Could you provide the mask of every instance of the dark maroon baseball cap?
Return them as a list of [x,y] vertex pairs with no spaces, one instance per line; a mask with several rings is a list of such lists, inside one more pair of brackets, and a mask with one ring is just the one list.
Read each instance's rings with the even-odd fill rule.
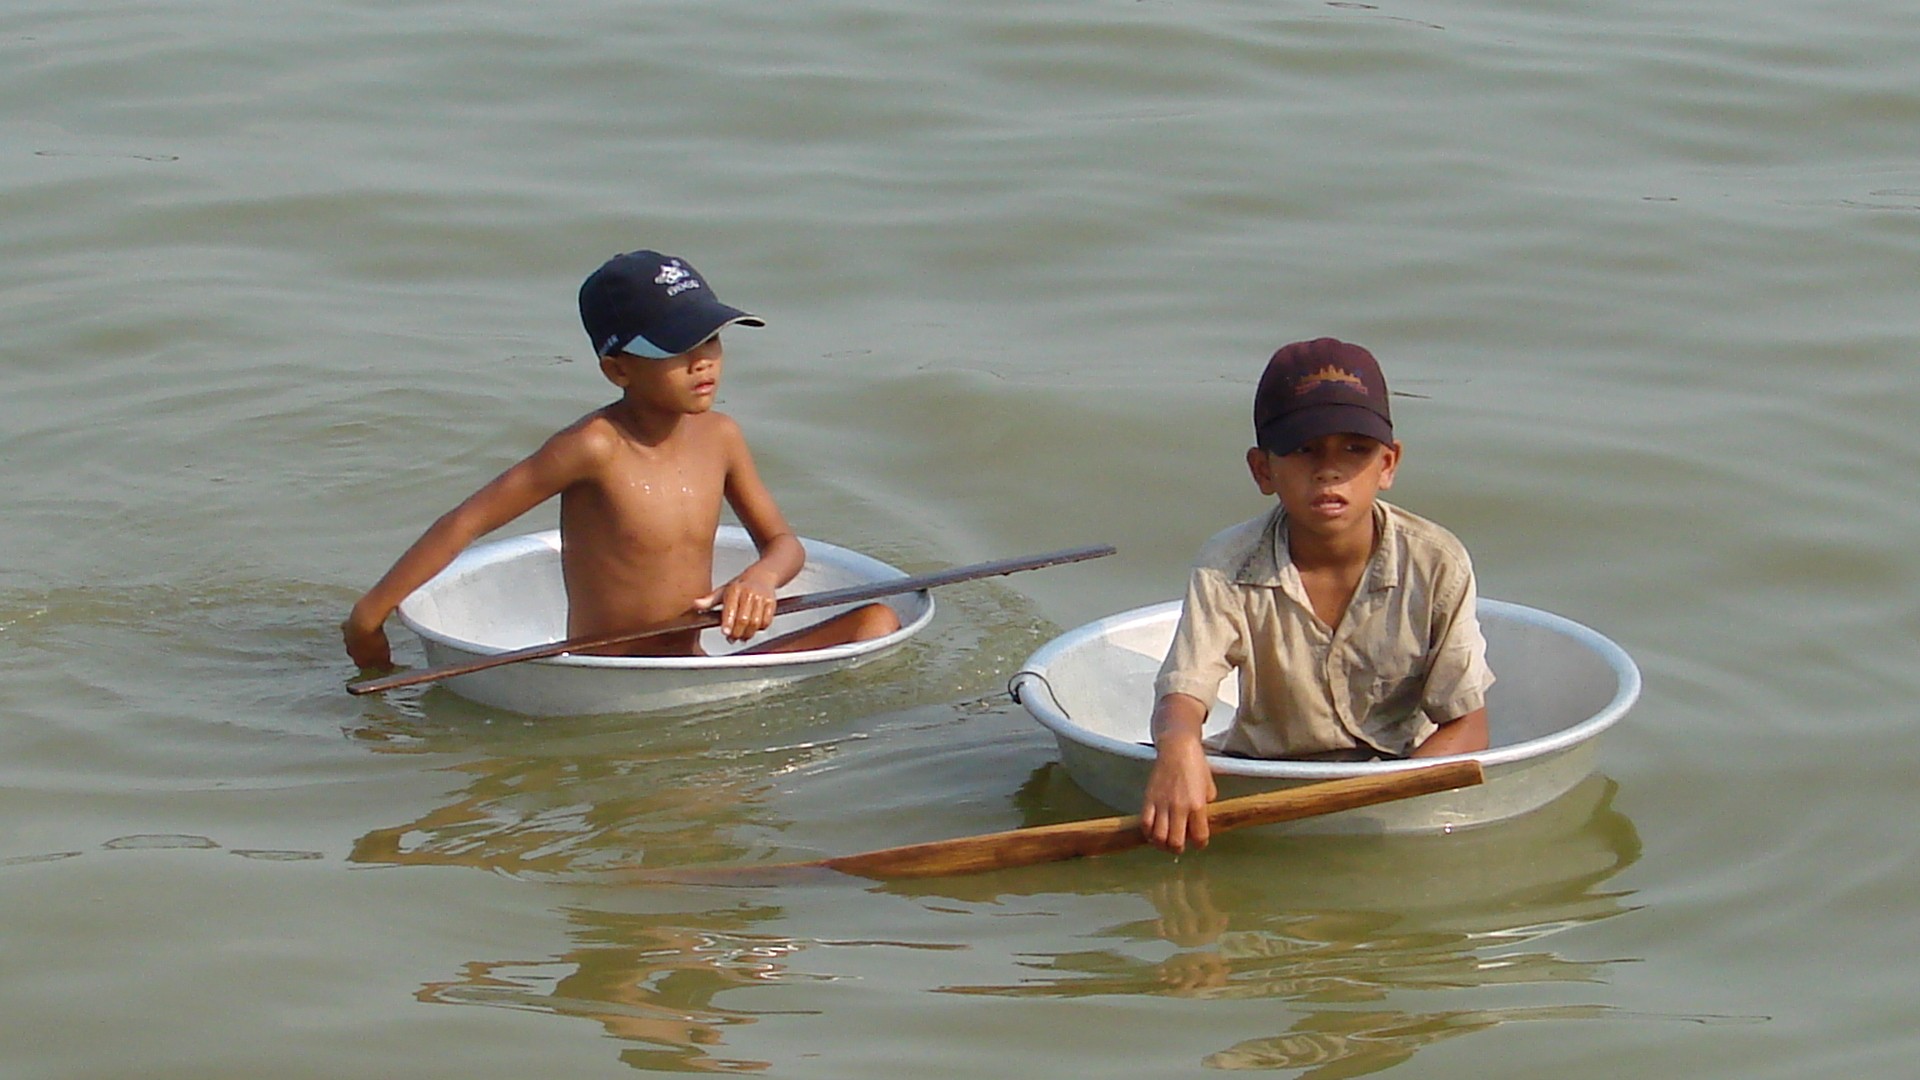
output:
[[1273,354],[1259,382],[1254,401],[1254,422],[1257,446],[1274,454],[1287,454],[1315,438],[1332,434],[1358,433],[1391,445],[1394,439],[1386,382],[1374,357],[1364,348],[1329,337],[1287,344]]

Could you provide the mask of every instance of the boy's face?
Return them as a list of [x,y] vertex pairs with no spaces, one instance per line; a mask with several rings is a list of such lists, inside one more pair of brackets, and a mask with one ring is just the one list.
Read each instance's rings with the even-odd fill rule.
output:
[[683,414],[704,413],[713,407],[723,364],[723,351],[718,334],[685,353],[661,360],[622,353],[601,358],[602,372],[609,380],[623,389],[627,400],[648,408]]
[[1285,455],[1274,454],[1256,447],[1248,451],[1248,466],[1263,495],[1279,496],[1290,521],[1315,532],[1337,532],[1364,524],[1371,528],[1373,506],[1379,492],[1391,487],[1401,452],[1400,443],[1386,444],[1365,435],[1337,434],[1320,437]]

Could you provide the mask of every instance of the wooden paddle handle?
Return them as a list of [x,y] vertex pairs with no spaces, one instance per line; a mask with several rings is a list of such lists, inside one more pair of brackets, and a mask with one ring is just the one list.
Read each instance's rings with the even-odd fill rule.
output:
[[[822,860],[815,864],[853,875],[879,879],[948,876],[1112,853],[1145,844],[1140,817],[1132,815],[1018,829],[992,834],[918,844]],[[1334,780],[1218,801],[1208,807],[1209,824],[1214,832],[1299,819],[1483,783],[1483,769],[1477,760],[1466,759]]]

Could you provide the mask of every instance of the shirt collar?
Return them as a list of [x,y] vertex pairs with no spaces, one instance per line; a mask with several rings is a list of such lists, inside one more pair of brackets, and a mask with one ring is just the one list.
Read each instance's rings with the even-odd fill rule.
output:
[[[1283,506],[1276,505],[1269,515],[1258,540],[1247,553],[1232,578],[1238,584],[1272,587],[1280,586],[1288,575],[1296,575],[1286,548],[1286,514]],[[1379,539],[1363,579],[1362,587],[1369,592],[1393,588],[1398,583],[1390,568],[1399,564],[1402,539],[1397,521],[1384,501],[1376,500],[1372,511]]]

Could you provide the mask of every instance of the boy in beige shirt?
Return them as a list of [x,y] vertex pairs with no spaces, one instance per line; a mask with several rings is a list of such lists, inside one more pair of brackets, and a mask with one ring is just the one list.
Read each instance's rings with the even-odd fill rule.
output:
[[[1274,511],[1213,536],[1197,558],[1171,648],[1157,679],[1152,729],[1157,754],[1142,808],[1142,831],[1155,845],[1176,852],[1208,842],[1206,806],[1217,794],[1205,755],[1210,751],[1248,757],[1347,760],[1468,753],[1488,747],[1485,693],[1493,681],[1475,611],[1476,594],[1471,564],[1459,540],[1440,526],[1376,499],[1392,483],[1403,449],[1394,438],[1385,380],[1372,354],[1358,346],[1326,338],[1283,346],[1270,360],[1255,395],[1256,446],[1247,451],[1247,463],[1262,494],[1279,498]],[[1234,722],[1222,736],[1203,744],[1200,729],[1227,673],[1237,671],[1240,695]]]

